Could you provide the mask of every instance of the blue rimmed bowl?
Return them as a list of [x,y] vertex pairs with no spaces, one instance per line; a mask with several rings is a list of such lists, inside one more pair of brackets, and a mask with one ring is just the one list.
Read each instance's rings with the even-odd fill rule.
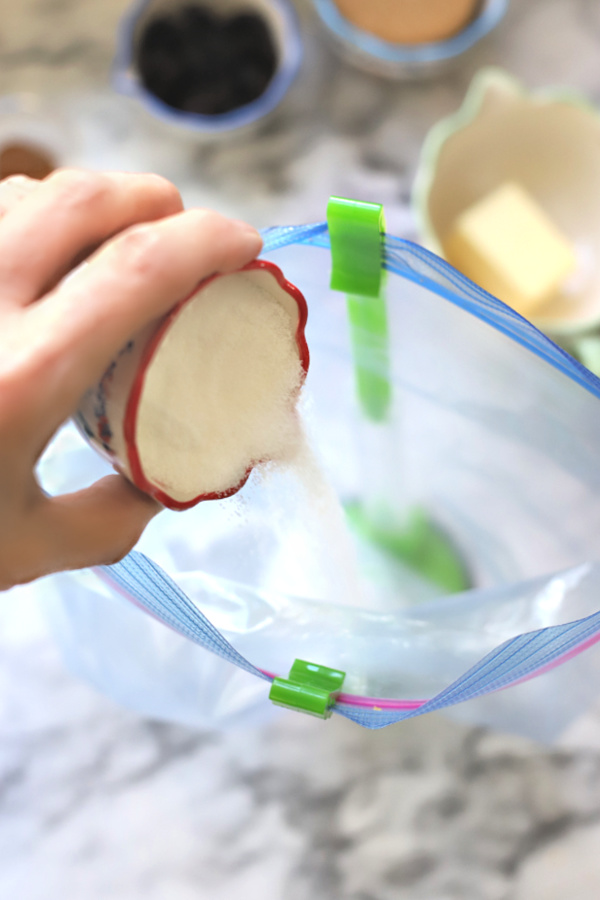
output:
[[434,74],[471,48],[498,25],[506,13],[509,0],[483,0],[475,17],[458,33],[444,40],[419,44],[401,44],[389,42],[358,28],[341,13],[333,0],[313,0],[315,8],[335,47],[343,57],[356,66],[377,75],[394,79],[409,79]]
[[[200,136],[217,135],[242,129],[246,131],[248,127],[260,122],[279,105],[289,90],[298,72],[303,54],[300,26],[291,0],[202,0],[196,3],[192,0],[137,0],[122,19],[117,36],[117,46],[113,69],[113,84],[118,91],[137,100],[152,116],[166,124]],[[209,115],[182,111],[170,106],[148,90],[141,79],[136,60],[138,46],[144,30],[153,19],[190,5],[211,9],[224,16],[252,12],[262,16],[269,30],[275,46],[277,61],[275,72],[263,93],[256,99],[227,112]]]

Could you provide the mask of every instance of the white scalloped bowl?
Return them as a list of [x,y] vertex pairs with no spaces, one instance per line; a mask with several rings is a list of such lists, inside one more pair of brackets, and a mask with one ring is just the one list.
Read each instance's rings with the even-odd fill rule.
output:
[[576,337],[600,326],[600,124],[600,114],[584,99],[569,92],[553,89],[529,94],[512,76],[498,69],[483,69],[476,75],[458,112],[436,124],[426,137],[422,150],[413,193],[413,203],[423,243],[443,257],[442,240],[459,214],[502,183],[512,180],[520,183],[539,204],[573,244],[579,261],[578,269],[565,285],[563,290],[534,321],[540,329],[558,338]]

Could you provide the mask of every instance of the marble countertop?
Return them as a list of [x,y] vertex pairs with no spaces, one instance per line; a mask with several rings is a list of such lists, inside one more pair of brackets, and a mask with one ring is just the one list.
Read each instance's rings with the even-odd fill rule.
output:
[[[597,900],[600,882],[600,707],[577,721],[553,748],[431,715],[374,733],[335,717],[326,723],[284,712],[265,724],[229,732],[199,731],[145,719],[117,707],[66,672],[30,592],[26,589],[2,595],[0,608],[0,898],[30,900],[228,900],[416,900]],[[126,6],[124,0],[0,0],[0,94],[17,95],[23,108],[38,108],[63,140],[65,162],[100,167],[156,170],[175,180],[188,202],[209,205],[261,225],[323,219],[326,199],[332,192],[385,203],[389,231],[408,236],[414,231],[408,203],[421,140],[434,121],[457,107],[474,72],[483,65],[502,65],[530,86],[565,83],[600,103],[600,7],[597,0],[514,0],[502,26],[447,76],[427,82],[393,85],[349,68],[329,53],[306,3],[299,3],[310,47],[298,87],[269,125],[245,140],[205,144],[178,139],[109,88],[116,25]]]

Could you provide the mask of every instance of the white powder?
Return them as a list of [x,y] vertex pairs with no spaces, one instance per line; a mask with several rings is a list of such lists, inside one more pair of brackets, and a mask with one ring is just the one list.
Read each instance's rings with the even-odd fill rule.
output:
[[145,374],[136,423],[136,441],[144,475],[175,499],[184,502],[201,494],[222,492],[239,484],[250,465],[268,461],[269,465],[259,467],[264,501],[269,505],[269,482],[276,493],[265,513],[281,540],[272,587],[346,605],[363,606],[363,598],[354,545],[347,529],[342,505],[307,440],[295,405],[303,375],[295,336],[298,322],[298,308],[294,299],[265,271],[254,270],[216,278],[185,305],[163,338]]
[[146,478],[182,503],[202,494],[224,492],[239,484],[250,465],[266,460],[286,460],[294,456],[298,427],[293,404],[303,376],[295,335],[299,312],[295,300],[266,271],[258,269],[219,277],[203,288],[184,306],[167,331],[147,369],[137,414],[135,436],[141,464]]
[[311,548],[316,566],[320,569],[324,600],[348,606],[361,607],[365,606],[365,597],[357,560],[356,548],[348,529],[342,504],[323,467],[313,451],[305,433],[301,430],[296,448],[296,455],[289,466],[304,494],[307,509]]
[[263,539],[259,553],[264,554],[265,567],[262,572],[261,585],[267,590],[341,605],[365,607],[364,587],[357,564],[355,544],[348,530],[342,505],[325,469],[313,448],[312,435],[304,429],[311,422],[300,418],[294,455],[283,464],[279,462],[258,468],[247,491],[238,496],[237,504],[243,505],[247,496],[249,515],[255,513],[263,524]]

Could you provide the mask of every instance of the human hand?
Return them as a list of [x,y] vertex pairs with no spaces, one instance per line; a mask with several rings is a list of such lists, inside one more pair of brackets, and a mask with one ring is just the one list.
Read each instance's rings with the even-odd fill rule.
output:
[[[176,187],[158,176],[61,170],[39,183],[19,176],[0,182],[0,591],[55,571],[116,562],[133,547],[148,522],[162,507],[119,475],[109,475],[84,490],[56,497],[47,497],[36,481],[34,468],[43,450],[59,426],[73,413],[83,392],[98,380],[120,347],[145,324],[167,312],[209,274],[237,270],[260,253],[261,237],[249,226],[203,209],[184,211]],[[64,276],[86,258],[89,262],[63,281]]]

